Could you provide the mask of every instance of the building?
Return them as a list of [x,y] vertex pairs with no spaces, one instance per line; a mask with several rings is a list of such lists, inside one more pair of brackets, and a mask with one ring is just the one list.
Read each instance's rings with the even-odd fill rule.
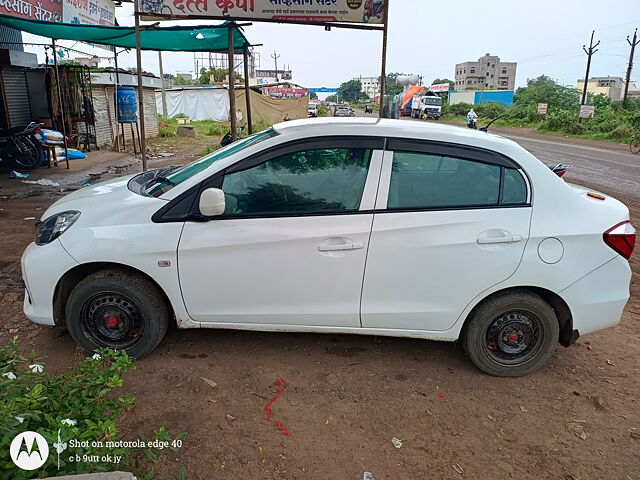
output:
[[455,65],[455,90],[506,90],[510,91],[515,89],[515,83],[517,64],[516,62],[501,62],[499,56],[493,56],[487,53],[476,62],[466,62]]
[[364,93],[368,95],[370,99],[374,99],[378,96],[380,92],[379,77],[360,77],[355,79],[360,81],[362,86],[361,88]]
[[[594,95],[603,94],[614,101],[623,99],[625,81],[620,77],[593,77],[588,80],[587,87],[587,92]],[[581,94],[584,88],[584,79],[577,81],[577,88]],[[630,92],[632,89],[630,84],[630,86]]]

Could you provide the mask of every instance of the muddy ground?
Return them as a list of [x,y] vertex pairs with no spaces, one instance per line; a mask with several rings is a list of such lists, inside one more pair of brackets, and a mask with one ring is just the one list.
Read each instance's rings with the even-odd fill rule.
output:
[[[637,251],[631,262],[634,271],[631,300],[618,327],[580,338],[576,345],[567,349],[559,347],[549,363],[537,373],[521,379],[498,379],[481,374],[469,363],[459,345],[418,340],[334,335],[265,333],[207,330],[171,331],[154,354],[136,364],[138,368],[125,376],[125,387],[137,397],[137,406],[121,421],[128,440],[164,425],[173,434],[185,431],[189,434],[179,454],[170,454],[159,467],[157,478],[168,479],[184,464],[191,479],[361,479],[366,470],[376,479],[613,479],[640,480],[640,381],[640,286],[640,256]],[[2,183],[0,217],[4,254],[0,263],[0,341],[5,342],[15,328],[21,344],[48,355],[48,367],[58,371],[72,365],[79,354],[68,334],[57,329],[33,325],[22,314],[23,285],[20,274],[19,256],[33,237],[35,219],[60,195],[60,189]],[[264,408],[279,388],[273,382],[284,378],[288,389],[273,405],[273,419],[281,421],[292,435],[284,436],[265,417]],[[202,145],[175,147],[177,155],[154,160],[151,166],[187,162],[202,149]],[[630,207],[633,220],[640,218],[640,191],[631,189],[614,193]],[[607,187],[596,174],[587,179],[578,168],[575,175],[593,188]],[[140,168],[133,159],[118,159],[118,174]],[[116,168],[94,170],[94,179],[114,176]],[[394,448],[392,437],[402,440],[402,448]],[[78,177],[71,183],[61,188],[77,188]],[[638,175],[631,168],[621,176]],[[212,388],[201,377],[217,382]],[[170,141],[159,150],[171,151]],[[620,151],[603,143],[599,148]]]

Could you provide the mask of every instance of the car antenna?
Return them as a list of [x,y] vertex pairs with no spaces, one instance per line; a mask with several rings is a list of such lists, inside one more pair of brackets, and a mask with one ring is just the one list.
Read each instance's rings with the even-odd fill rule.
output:
[[486,126],[479,128],[479,130],[484,132],[488,132],[488,129],[495,121],[499,119],[508,116],[505,114],[503,114],[491,120]]

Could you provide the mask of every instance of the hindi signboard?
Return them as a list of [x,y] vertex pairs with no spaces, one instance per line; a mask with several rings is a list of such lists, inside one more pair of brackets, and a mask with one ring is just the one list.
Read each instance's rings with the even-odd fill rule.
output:
[[262,94],[274,98],[299,98],[303,96],[308,94],[309,90],[302,88],[292,88],[270,87],[262,87]]
[[580,118],[591,118],[594,116],[595,112],[595,106],[589,105],[580,105],[579,119]]
[[537,108],[537,113],[541,115],[546,115],[548,110],[548,104],[544,103],[538,103]]
[[147,17],[166,18],[170,16],[180,17],[217,18],[228,18],[261,21],[272,21],[292,23],[353,23],[380,24],[384,23],[384,0],[141,0],[141,12]]
[[0,0],[0,14],[3,14],[17,17],[56,22],[61,22],[63,18],[63,6],[61,0]]
[[115,22],[115,4],[110,0],[64,0],[63,15],[63,19],[64,23],[82,24],[99,25],[114,26]]
[[448,92],[450,88],[450,87],[449,83],[445,83],[441,84],[437,84],[429,86],[429,91],[436,92]]

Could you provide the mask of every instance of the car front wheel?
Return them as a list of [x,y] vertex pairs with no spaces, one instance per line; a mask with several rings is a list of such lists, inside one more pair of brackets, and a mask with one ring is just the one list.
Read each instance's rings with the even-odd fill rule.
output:
[[80,346],[89,351],[104,347],[125,351],[134,358],[142,358],[153,351],[165,335],[170,319],[170,312],[162,293],[156,285],[147,278],[122,270],[103,270],[91,274],[78,283],[69,296],[66,306],[66,324],[71,335]]
[[476,308],[465,327],[462,338],[463,346],[467,354],[478,369],[490,375],[504,377],[516,377],[526,375],[538,369],[549,359],[556,347],[559,336],[559,322],[552,307],[540,297],[530,292],[519,291],[501,294],[487,300]]

